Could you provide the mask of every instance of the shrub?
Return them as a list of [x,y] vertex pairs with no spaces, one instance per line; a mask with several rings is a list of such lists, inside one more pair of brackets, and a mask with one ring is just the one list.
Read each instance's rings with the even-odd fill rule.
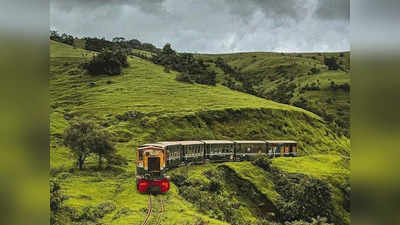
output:
[[50,180],[50,224],[56,224],[57,222],[57,216],[58,212],[60,212],[62,208],[62,204],[66,199],[62,192],[61,193],[61,188],[59,184],[54,180]]
[[339,90],[337,89],[342,89],[343,91],[348,92],[350,91],[350,84],[346,83],[337,85],[334,81],[331,81],[330,88],[334,91]]
[[176,80],[179,81],[188,83],[192,83],[191,84],[195,82],[193,81],[191,76],[187,73],[181,73],[176,76]]
[[325,57],[324,62],[325,65],[328,66],[329,71],[330,70],[337,70],[341,69],[340,65],[337,63],[337,59],[334,57]]
[[251,163],[267,171],[270,171],[271,169],[271,159],[267,156],[261,156],[259,157]]
[[288,221],[303,220],[308,221],[312,221],[312,218],[321,217],[331,218],[333,214],[333,208],[331,200],[331,192],[327,183],[317,179],[305,177],[299,179],[300,183],[293,182],[285,176],[280,176],[276,184],[278,193],[284,198],[278,202],[278,207],[281,217]]
[[61,209],[62,205],[62,204],[65,199],[64,195],[62,194],[60,185],[54,180],[50,180],[50,208],[52,212],[56,212]]
[[87,63],[84,64],[84,68],[92,75],[106,74],[111,75],[120,75],[123,67],[128,67],[129,65],[127,61],[127,54],[121,49],[105,49],[99,54],[93,57],[93,59]]

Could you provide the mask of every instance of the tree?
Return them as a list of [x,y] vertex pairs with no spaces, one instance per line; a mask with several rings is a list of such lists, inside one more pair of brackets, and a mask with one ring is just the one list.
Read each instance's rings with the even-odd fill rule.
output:
[[105,49],[99,54],[93,57],[94,58],[83,66],[91,75],[107,74],[110,75],[117,75],[121,74],[122,70],[122,67],[128,67],[129,65],[127,61],[127,53],[120,48],[116,48],[112,49],[109,48]]
[[340,65],[337,63],[337,59],[334,57],[325,57],[324,60],[324,64],[329,67],[327,68],[330,70],[336,70],[341,69]]
[[54,31],[50,31],[50,40],[56,41],[60,42],[61,38],[57,31],[53,30]]
[[52,40],[58,42],[65,43],[63,44],[73,45],[74,41],[75,38],[71,35],[66,34],[64,33],[61,35],[59,35],[57,31],[50,31],[50,40]]
[[123,37],[114,37],[112,40],[112,42],[116,42],[116,43],[125,41],[125,38]]
[[71,125],[64,133],[64,144],[71,150],[75,157],[80,170],[83,169],[85,161],[90,154],[93,153],[97,154],[99,158],[99,168],[101,165],[102,157],[114,154],[116,150],[110,140],[110,136],[107,132],[100,129],[97,125],[90,121],[74,121]]
[[113,143],[112,143],[110,139],[110,135],[107,131],[103,130],[101,130],[93,132],[93,136],[90,136],[89,140],[92,142],[91,145],[91,152],[92,152],[98,156],[98,165],[100,169],[102,166],[102,159],[105,157],[110,157],[115,154],[116,150]]
[[170,43],[168,43],[164,45],[162,52],[164,54],[170,55],[172,54],[176,54],[176,53],[172,48]]
[[194,81],[193,81],[191,76],[187,73],[181,73],[176,76],[176,80],[179,81],[189,83],[194,83]]

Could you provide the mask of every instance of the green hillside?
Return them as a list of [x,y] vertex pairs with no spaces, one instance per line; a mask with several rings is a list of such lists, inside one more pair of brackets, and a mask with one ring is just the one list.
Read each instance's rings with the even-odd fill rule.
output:
[[[253,53],[217,54],[218,55],[206,54],[196,56],[206,61],[210,69],[217,71],[218,81],[228,87],[246,92],[268,99],[283,103],[297,106],[313,112],[324,118],[337,133],[350,136],[350,96],[349,91],[344,90],[341,85],[347,84],[350,88],[350,55],[348,52],[342,53],[304,53],[300,54],[296,53],[268,53],[256,52]],[[216,63],[218,58],[222,58],[232,69],[241,75],[234,75],[221,69]],[[331,70],[325,65],[324,58],[335,58],[340,69],[336,70]]]
[[[273,164],[289,173],[300,173],[326,180],[333,187],[343,184],[349,167],[344,163],[350,155],[349,139],[338,135],[318,116],[303,109],[270,101],[244,93],[232,90],[221,85],[213,86],[181,83],[175,80],[176,72],[165,73],[163,67],[133,56],[128,59],[130,67],[123,70],[123,75],[113,76],[88,76],[79,65],[90,59],[95,53],[54,42],[50,42],[50,134],[50,176],[60,184],[62,191],[67,198],[64,203],[64,209],[58,216],[59,224],[139,224],[146,216],[147,196],[139,194],[135,187],[135,148],[143,143],[166,140],[213,139],[294,139],[299,141],[300,154],[306,156],[301,158],[296,168],[291,167],[293,161],[286,159],[275,160]],[[97,158],[90,157],[83,171],[77,171],[71,152],[63,145],[62,134],[73,119],[89,119],[95,121],[111,133],[118,152],[129,161],[127,166],[117,166],[101,170],[97,169]],[[168,194],[155,197],[166,201],[166,211],[163,217],[163,224],[194,224],[200,221],[209,221],[209,224],[228,224],[222,221],[224,216],[202,211],[198,206],[182,196],[177,186],[172,185],[172,189]],[[225,164],[234,171],[226,171],[244,180],[247,185],[254,185],[254,189],[265,201],[273,203],[279,196],[265,176],[249,171],[249,162]],[[260,220],[259,210],[249,203],[252,199],[241,195],[240,200],[246,203],[238,210],[250,221]],[[341,221],[348,222],[348,213],[342,213],[344,209],[338,204],[344,200],[339,191],[335,195],[336,212],[343,216]],[[222,165],[203,165],[204,170],[212,170]],[[307,168],[299,168],[299,165],[313,165],[313,170],[307,174]],[[231,180],[225,180],[224,185],[228,187],[227,193],[232,193],[235,189],[228,190]],[[196,173],[197,168],[187,168],[188,173]],[[340,172],[333,166],[342,161]],[[199,171],[199,179],[207,179]],[[330,180],[329,177],[338,177],[343,179]],[[318,174],[318,167],[322,168]],[[267,187],[263,186],[266,181]]]

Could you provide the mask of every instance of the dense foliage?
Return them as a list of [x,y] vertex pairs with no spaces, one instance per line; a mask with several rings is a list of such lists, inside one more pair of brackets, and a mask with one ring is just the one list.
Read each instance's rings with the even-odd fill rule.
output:
[[116,47],[126,49],[130,51],[133,49],[137,49],[151,52],[155,52],[154,53],[159,51],[160,50],[153,45],[149,43],[142,43],[138,40],[137,39],[125,40],[125,38],[121,37],[116,37],[111,41],[107,40],[104,38],[96,38],[86,37],[85,39],[84,37],[85,43],[85,49],[99,52],[106,48]]
[[330,70],[339,70],[339,69],[343,70],[341,66],[338,64],[337,59],[336,57],[325,57],[324,60],[325,65],[328,66],[329,71]]
[[61,210],[63,206],[62,204],[66,199],[66,198],[62,192],[59,184],[56,180],[52,179],[54,180],[50,180],[50,224],[56,224],[57,222],[57,215]]
[[[253,224],[253,222],[247,218],[240,216],[242,207],[250,207],[254,209],[254,214],[257,218],[257,224],[284,224],[303,225],[336,223],[338,222],[334,216],[333,210],[331,191],[329,185],[324,181],[299,174],[288,174],[272,166],[271,160],[267,157],[261,157],[252,163],[268,172],[271,176],[276,191],[280,196],[274,204],[260,192],[257,189],[252,183],[238,176],[238,174],[228,166],[218,166],[214,169],[207,170],[201,175],[207,177],[209,182],[200,181],[199,179],[190,179],[186,173],[182,171],[177,172],[173,174],[172,180],[179,190],[179,194],[192,203],[202,212],[209,215],[213,218],[226,221],[232,224]],[[241,199],[247,199],[246,203]]]
[[227,73],[230,77],[227,78],[226,82],[223,83],[223,85],[228,87],[229,88],[247,93],[258,96],[260,96],[260,94],[256,92],[254,88],[254,84],[259,82],[259,80],[254,80],[255,76],[249,76],[249,74],[242,73],[235,69],[225,62],[223,58],[219,57],[215,60],[215,65],[223,70],[226,75]]
[[291,99],[294,97],[294,91],[297,87],[296,84],[292,83],[284,82],[280,84],[276,88],[269,92],[267,94],[271,100],[278,102],[284,103],[285,104],[289,104]]
[[121,74],[123,68],[129,66],[127,59],[127,53],[123,49],[117,48],[111,49],[105,49],[100,53],[92,58],[89,62],[84,64],[83,67],[87,70],[89,74],[94,75],[106,74],[111,75],[117,75]]
[[50,40],[52,40],[58,42],[65,43],[63,44],[73,45],[74,41],[74,37],[71,35],[65,34],[64,32],[61,36],[57,31],[50,31]]
[[[266,199],[253,185],[237,176],[237,174],[228,167],[224,166],[220,166],[216,169],[211,169],[206,171],[202,175],[208,178],[211,181],[208,183],[204,183],[188,179],[187,175],[183,174],[174,174],[172,181],[179,187],[179,194],[192,203],[203,213],[210,215],[210,217],[225,221],[234,225],[250,224],[253,222],[246,217],[241,216],[241,211],[245,205],[240,199],[247,198],[251,201],[251,207],[254,207],[260,220],[267,219],[274,219],[274,214],[270,211],[274,211],[274,208],[271,204],[265,205]],[[226,191],[227,189],[234,190],[233,194]]]
[[93,51],[100,52],[107,48],[111,48],[114,46],[113,42],[109,41],[104,38],[96,38],[86,37],[85,39],[84,37],[85,43],[85,49],[88,50]]
[[271,166],[271,160],[267,157],[261,157],[252,163],[256,165],[272,174],[273,181],[277,191],[281,197],[277,205],[279,212],[279,216],[281,220],[290,221],[302,220],[312,222],[314,218],[324,217],[332,222],[333,218],[333,211],[331,191],[329,185],[324,181],[298,174],[288,174],[276,168]]
[[192,54],[186,53],[179,54],[171,48],[171,44],[167,44],[163,47],[162,51],[152,57],[152,61],[157,64],[162,65],[166,68],[166,72],[172,69],[182,73],[177,76],[177,80],[182,82],[195,83],[210,85],[216,85],[216,72],[207,70],[207,65],[201,60],[195,59]]

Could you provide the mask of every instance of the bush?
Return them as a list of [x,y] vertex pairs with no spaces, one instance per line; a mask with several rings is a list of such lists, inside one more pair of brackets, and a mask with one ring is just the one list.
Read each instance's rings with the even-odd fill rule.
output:
[[121,74],[123,66],[124,67],[128,67],[129,65],[127,61],[127,54],[121,49],[106,49],[99,54],[93,57],[93,59],[87,63],[84,64],[84,68],[88,71],[89,74],[94,75],[104,74],[113,75],[117,75]]
[[271,159],[267,156],[261,156],[259,157],[251,163],[267,171],[270,171],[271,169]]
[[346,92],[350,92],[350,84],[346,83],[342,84],[337,85],[339,84],[337,84],[333,81],[331,81],[330,88],[334,91],[341,89]]
[[337,59],[334,57],[326,57],[324,60],[324,64],[329,67],[327,68],[330,70],[337,70],[341,69],[340,65],[337,63]]
[[181,73],[176,76],[176,80],[179,81],[188,83],[192,83],[191,84],[195,82],[193,81],[191,76],[187,73]]
[[62,194],[60,185],[54,180],[50,180],[50,208],[51,212],[56,212],[60,210],[62,206],[62,204],[65,199],[64,195]]
[[61,193],[61,188],[59,184],[54,180],[50,180],[50,224],[56,224],[57,222],[57,216],[58,212],[60,212],[62,208],[62,204],[66,199],[62,192]]
[[283,197],[278,204],[281,217],[288,221],[303,220],[308,221],[312,221],[312,218],[324,217],[332,219],[333,213],[333,208],[330,188],[326,182],[317,179],[305,177],[299,179],[300,183],[293,182],[285,176],[281,176],[276,183],[278,193]]
[[192,54],[187,53],[179,54],[173,50],[170,44],[166,44],[160,52],[152,57],[153,63],[165,66],[165,73],[172,69],[182,73],[177,76],[176,80],[188,83],[196,83],[210,85],[216,85],[216,72],[207,70],[207,66],[203,60],[194,58]]

